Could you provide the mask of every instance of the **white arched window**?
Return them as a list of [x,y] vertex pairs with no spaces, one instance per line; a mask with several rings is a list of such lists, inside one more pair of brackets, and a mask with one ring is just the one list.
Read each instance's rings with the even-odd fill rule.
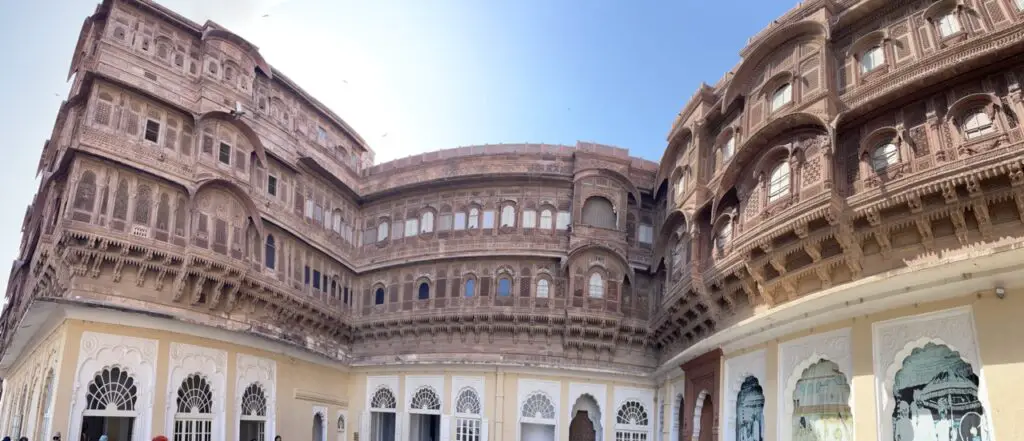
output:
[[550,398],[544,392],[538,391],[533,391],[522,404],[520,414],[520,421],[525,424],[555,425],[555,409]]
[[886,143],[877,147],[872,151],[871,158],[872,168],[876,171],[881,171],[898,163],[899,161],[899,154],[897,146],[892,143]]
[[721,256],[725,254],[726,248],[731,240],[732,232],[732,226],[731,221],[726,221],[721,227],[715,237],[715,247],[718,255]]
[[880,46],[876,46],[869,49],[862,54],[860,62],[862,73],[868,73],[885,63],[884,49]]
[[680,202],[686,190],[686,183],[685,174],[681,173],[677,179],[676,188],[676,203]]
[[104,369],[96,375],[88,387],[86,399],[86,408],[82,416],[89,417],[121,417],[134,418],[136,414],[136,404],[138,397],[138,388],[134,379],[125,371],[117,367]]
[[178,390],[176,412],[174,416],[174,440],[212,441],[212,425],[213,421],[212,404],[212,393],[207,381],[199,375],[193,374],[183,380]]
[[479,396],[475,390],[469,387],[461,389],[456,399],[455,408],[456,431],[455,436],[456,441],[481,441],[481,428],[482,408]]
[[788,161],[783,161],[772,170],[769,180],[769,187],[768,202],[772,202],[780,198],[789,194],[790,186],[790,167]]
[[553,219],[552,212],[546,209],[541,211],[540,220],[540,228],[549,230],[553,228]]
[[603,298],[604,292],[604,281],[601,275],[595,272],[590,276],[588,286],[588,293],[591,298]]
[[731,135],[727,141],[722,145],[721,150],[721,155],[723,163],[729,160],[733,156],[735,149],[735,135]]
[[479,229],[479,211],[476,207],[469,210],[468,221],[468,229]]
[[958,17],[955,10],[952,10],[938,19],[938,27],[941,37],[948,37],[960,32],[961,29]]
[[991,119],[982,107],[967,113],[963,121],[962,128],[966,139],[974,139],[994,132],[995,129]]
[[241,413],[239,417],[240,440],[254,440],[263,441],[267,439],[265,436],[265,430],[267,415],[267,402],[266,395],[262,387],[259,383],[251,383],[245,390],[242,397],[241,406]]
[[421,219],[421,233],[432,233],[434,229],[434,216],[433,212],[427,211],[422,214]]
[[771,110],[773,111],[777,110],[792,101],[792,87],[791,83],[786,83],[780,87],[773,93],[771,103]]
[[514,227],[516,215],[515,214],[515,209],[511,205],[507,205],[502,208],[501,212],[500,225],[502,227]]
[[377,231],[377,242],[383,242],[387,240],[389,232],[389,226],[387,221],[382,221],[378,224]]
[[539,279],[537,283],[537,291],[536,296],[539,298],[549,298],[549,284],[548,280],[544,279]]
[[371,398],[370,405],[370,441],[394,441],[396,432],[396,412],[397,402],[394,394],[388,387],[381,387],[376,390]]
[[649,426],[648,412],[640,402],[635,400],[630,400],[623,403],[618,410],[616,417],[615,431],[616,437],[616,441],[647,441]]

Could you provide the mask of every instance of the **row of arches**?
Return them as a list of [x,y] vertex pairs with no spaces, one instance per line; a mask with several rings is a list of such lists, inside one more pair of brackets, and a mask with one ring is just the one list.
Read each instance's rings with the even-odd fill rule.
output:
[[[488,294],[493,291],[497,297],[510,297],[514,295],[517,283],[511,275],[502,273],[496,278],[492,286],[487,286],[485,291],[481,291],[481,283],[475,275],[469,274],[463,276],[464,280],[458,294],[462,297],[470,298]],[[604,276],[596,271],[591,273],[588,279],[587,292],[589,297],[599,299],[604,297],[606,288]],[[536,277],[533,294],[537,298],[549,298],[553,296],[554,284],[553,280],[549,275],[541,274]],[[416,283],[415,300],[427,300],[433,297],[434,286],[431,280],[427,278],[420,278]],[[388,287],[381,282],[373,286],[373,305],[383,305],[387,303],[387,297]]]
[[[515,205],[509,203],[502,206],[499,211],[472,206],[462,211],[436,213],[432,208],[423,209],[418,216],[409,217],[404,220],[394,220],[387,216],[377,219],[375,229],[364,235],[364,245],[375,244],[382,245],[392,240],[416,237],[429,237],[436,232],[489,230],[496,228],[503,231],[519,228],[524,229],[550,231],[568,229],[571,221],[570,212],[554,210],[554,208],[526,209],[517,214]],[[435,226],[435,216],[438,220]]]

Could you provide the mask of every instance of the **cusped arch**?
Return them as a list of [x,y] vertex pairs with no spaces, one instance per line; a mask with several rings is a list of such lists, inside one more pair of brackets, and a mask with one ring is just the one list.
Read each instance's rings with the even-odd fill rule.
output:
[[214,178],[202,181],[189,193],[189,210],[193,213],[196,209],[196,205],[198,198],[204,191],[217,189],[225,191],[239,200],[243,206],[247,216],[253,223],[257,230],[259,237],[266,237],[262,223],[260,211],[246,192],[236,184],[228,180],[220,178]]
[[993,93],[973,93],[965,96],[957,100],[949,107],[947,112],[957,124],[963,124],[962,119],[966,112],[977,107],[983,107],[990,118],[994,117],[994,111],[1000,107],[1000,101]]
[[609,246],[602,243],[594,242],[590,242],[575,248],[569,252],[564,267],[568,268],[575,259],[591,251],[603,251],[617,258],[618,262],[622,267],[625,273],[625,277],[632,283],[634,279],[634,272],[627,258],[620,252]]
[[[786,424],[792,417],[794,413],[794,402],[791,398],[796,390],[796,386],[806,370],[818,363],[823,361],[827,361],[836,365],[840,372],[845,378],[847,386],[852,388],[852,372],[838,360],[834,360],[825,354],[813,353],[812,355],[804,359],[794,367],[785,385],[784,396],[785,410],[783,424]],[[853,412],[853,396],[852,391],[848,399],[848,404]]]
[[818,133],[818,135],[824,135],[830,144],[833,137],[832,125],[817,115],[803,112],[795,112],[772,120],[745,138],[741,146],[737,146],[737,150],[733,159],[725,166],[720,183],[714,193],[718,195],[724,194],[723,189],[727,189],[735,185],[742,171],[748,168],[754,158],[766,156],[757,146],[768,144],[783,137],[797,141],[804,134]]
[[765,36],[760,38],[755,44],[744,49],[741,54],[743,60],[736,70],[730,83],[726,88],[721,110],[723,114],[739,96],[746,93],[748,79],[763,60],[779,47],[793,40],[803,37],[810,36],[823,42],[827,42],[830,38],[830,30],[826,24],[813,20],[805,20],[777,27],[767,32]]
[[266,150],[258,134],[247,124],[238,117],[226,112],[220,111],[212,111],[203,114],[196,120],[197,126],[206,121],[221,121],[229,124],[240,132],[252,146],[261,167],[267,167],[268,162],[266,156]]
[[244,51],[248,56],[252,57],[257,67],[259,67],[268,78],[273,79],[273,73],[269,64],[264,60],[257,47],[248,41],[233,33],[223,29],[209,27],[203,31],[201,39],[205,41],[212,39],[219,39],[224,40],[236,46]]
[[590,177],[602,177],[611,178],[619,182],[619,183],[627,193],[631,195],[638,201],[640,200],[640,192],[630,179],[623,174],[614,170],[606,169],[590,168],[592,169],[584,169],[575,173],[573,180],[574,184],[583,179]]
[[672,235],[681,228],[687,233],[692,223],[693,214],[691,210],[675,209],[667,215],[658,232],[653,253],[654,258],[652,268],[656,269],[665,256],[665,251],[670,241]]

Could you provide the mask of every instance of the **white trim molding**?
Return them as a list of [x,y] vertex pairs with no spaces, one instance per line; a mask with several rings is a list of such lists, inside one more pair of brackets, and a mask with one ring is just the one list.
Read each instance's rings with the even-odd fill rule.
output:
[[486,416],[485,399],[486,395],[485,384],[485,378],[481,376],[453,376],[451,394],[448,413],[453,415],[457,413],[456,409],[459,393],[466,388],[470,388],[475,391],[480,402],[480,417]]
[[[517,404],[515,410],[516,414],[515,425],[516,440],[521,441],[523,424],[546,424],[553,425],[555,437],[558,438],[560,422],[558,417],[561,407],[561,383],[557,381],[537,380],[533,379],[519,378],[517,385]],[[527,399],[535,393],[543,394],[551,403],[554,408],[554,418],[551,420],[546,420],[522,416],[522,410],[523,406]]]
[[736,441],[736,410],[738,394],[745,379],[749,377],[754,377],[762,388],[766,388],[766,352],[763,348],[743,355],[726,360],[721,388],[722,392],[719,405],[721,418],[719,425],[721,433],[720,438],[724,441]]
[[264,441],[272,441],[276,435],[276,361],[242,353],[238,353],[236,359],[236,376],[234,414],[236,421],[235,428],[237,440],[241,438],[241,425],[237,420],[242,414],[242,401],[245,390],[251,383],[259,383],[266,395],[267,407],[267,413],[264,425]]
[[177,393],[184,379],[191,374],[200,374],[209,382],[213,398],[212,415],[213,419],[212,434],[213,439],[223,439],[225,430],[225,405],[226,387],[227,353],[224,351],[181,343],[172,342],[170,348],[169,372],[166,398],[165,417],[165,432],[173,437],[177,404]]
[[893,441],[893,417],[895,402],[892,398],[896,374],[902,367],[905,360],[913,351],[930,343],[945,346],[959,355],[972,369],[979,379],[978,398],[984,409],[983,421],[989,432],[982,439],[995,441],[995,433],[991,418],[993,410],[988,398],[983,362],[980,356],[971,306],[964,306],[946,310],[874,323],[872,328],[874,352],[873,356],[877,403],[877,440],[884,441]]
[[[440,375],[407,375],[405,378],[405,398],[404,408],[406,412],[411,413],[432,414],[441,415],[446,403],[443,396],[444,392],[445,377]],[[420,409],[412,409],[413,396],[422,388],[430,388],[437,398],[439,406],[438,410]]]
[[[834,331],[810,335],[779,344],[779,364],[777,389],[783,391],[777,395],[777,408],[780,412],[777,427],[777,440],[787,440],[792,438],[794,403],[793,398],[797,384],[806,369],[823,360],[831,361],[837,365],[851,389],[848,403],[852,412],[855,408],[852,387],[853,372],[852,363],[851,328],[843,328]],[[855,435],[851,426],[851,436]]]
[[623,404],[628,401],[637,401],[643,405],[648,416],[647,433],[647,439],[651,441],[655,441],[656,423],[658,419],[659,409],[655,402],[655,391],[652,389],[647,389],[619,386],[615,386],[613,392],[614,406],[610,409],[610,413],[612,424],[612,430],[610,433],[614,435],[616,429],[619,425],[617,422],[618,413]]
[[132,441],[147,441],[151,439],[152,419],[155,391],[155,381],[158,351],[158,341],[156,340],[87,331],[82,334],[71,404],[71,414],[69,420],[68,434],[80,434],[89,386],[95,376],[105,368],[117,367],[123,369],[133,379],[138,392],[134,416],[135,420]]

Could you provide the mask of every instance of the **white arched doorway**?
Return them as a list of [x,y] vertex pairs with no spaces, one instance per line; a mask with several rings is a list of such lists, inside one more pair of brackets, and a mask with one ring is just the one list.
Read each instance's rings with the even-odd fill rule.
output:
[[118,367],[109,367],[98,372],[88,386],[86,393],[86,405],[82,415],[82,437],[89,440],[97,440],[102,435],[106,434],[109,438],[117,440],[131,440],[137,421],[138,387],[134,377],[125,370]]
[[409,402],[409,441],[440,441],[441,411],[440,398],[436,390],[429,386],[420,386],[413,394]]
[[397,404],[395,396],[392,390],[386,386],[382,386],[374,392],[370,402],[370,441],[395,441]]
[[256,382],[252,382],[245,390],[242,397],[242,404],[239,425],[240,441],[267,441],[266,434],[267,406],[267,398],[262,386]]
[[456,424],[455,441],[486,441],[482,436],[482,407],[479,395],[473,387],[464,387],[459,393],[456,399],[455,406],[455,418]]
[[174,416],[174,424],[173,439],[178,440],[203,441],[213,441],[213,395],[209,383],[202,375],[193,374],[186,377],[179,386],[176,399],[176,412]]
[[569,441],[592,441],[603,440],[603,428],[601,423],[602,419],[601,410],[595,398],[588,394],[583,394],[578,397],[570,412]]
[[520,410],[520,441],[554,441],[556,424],[555,414],[555,408],[550,397],[545,393],[539,390],[531,393],[524,401]]

